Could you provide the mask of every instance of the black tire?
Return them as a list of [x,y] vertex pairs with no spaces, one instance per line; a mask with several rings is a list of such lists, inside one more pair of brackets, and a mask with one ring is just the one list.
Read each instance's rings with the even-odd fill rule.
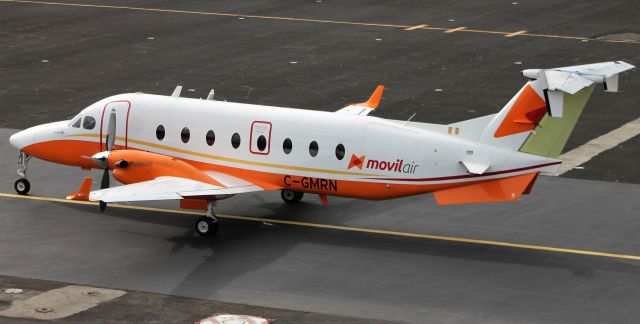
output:
[[294,204],[300,202],[304,195],[304,193],[284,189],[286,190],[281,190],[281,198],[288,204]]
[[203,216],[198,219],[195,224],[195,230],[200,236],[207,237],[215,235],[219,227],[219,222],[214,220],[209,217]]
[[29,192],[30,188],[30,182],[25,178],[19,178],[21,179],[16,180],[14,184],[14,188],[17,193],[21,195],[25,195]]

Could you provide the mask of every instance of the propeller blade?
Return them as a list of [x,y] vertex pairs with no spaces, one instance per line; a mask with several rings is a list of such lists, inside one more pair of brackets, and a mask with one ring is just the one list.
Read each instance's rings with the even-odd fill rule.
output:
[[109,119],[108,129],[107,134],[106,143],[107,147],[107,151],[112,151],[115,142],[116,136],[116,114],[115,109],[112,109]]
[[[109,188],[110,177],[109,176],[109,171],[108,167],[105,167],[103,175],[101,182],[101,189],[104,189]],[[99,207],[101,212],[104,212],[107,206],[106,202],[102,201],[99,202]]]
[[109,188],[110,181],[109,172],[108,168],[105,168],[101,182],[101,189],[104,189]]

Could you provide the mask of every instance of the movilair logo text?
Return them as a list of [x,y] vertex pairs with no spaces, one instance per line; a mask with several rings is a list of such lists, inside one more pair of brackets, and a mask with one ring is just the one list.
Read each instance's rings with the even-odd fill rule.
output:
[[419,165],[414,163],[405,163],[403,159],[397,159],[393,162],[386,161],[382,160],[376,160],[372,159],[366,160],[365,155],[359,156],[352,154],[348,167],[350,169],[356,167],[361,170],[364,166],[366,169],[395,172],[399,173],[414,174],[416,170]]

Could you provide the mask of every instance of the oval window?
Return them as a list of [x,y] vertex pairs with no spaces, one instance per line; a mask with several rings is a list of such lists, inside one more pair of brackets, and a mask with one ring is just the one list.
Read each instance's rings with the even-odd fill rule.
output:
[[186,127],[184,127],[181,132],[181,139],[183,143],[187,143],[189,141],[190,137],[190,132],[188,128]]
[[338,144],[336,147],[335,153],[338,160],[342,160],[344,158],[345,154],[345,148],[343,144]]
[[163,140],[165,136],[165,129],[163,125],[159,125],[156,130],[156,136],[159,141]]
[[319,149],[318,145],[316,141],[312,141],[309,146],[309,152],[312,157],[313,157],[317,156]]
[[85,116],[83,120],[83,125],[82,125],[84,129],[90,130],[94,128],[96,124],[96,120],[93,117],[89,116]]
[[210,146],[212,146],[215,142],[215,135],[214,131],[210,130],[209,130],[206,135],[206,143]]
[[232,134],[231,143],[234,149],[236,149],[240,146],[241,140],[240,135],[237,133]]
[[263,151],[266,149],[267,143],[266,137],[264,135],[260,135],[257,140],[257,146],[258,150],[262,152]]
[[285,154],[289,154],[292,150],[292,143],[291,139],[287,138],[286,138],[283,143],[283,150]]

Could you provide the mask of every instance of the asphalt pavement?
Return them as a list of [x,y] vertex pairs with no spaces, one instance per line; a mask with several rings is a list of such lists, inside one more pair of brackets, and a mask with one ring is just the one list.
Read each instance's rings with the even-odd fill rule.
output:
[[[177,208],[176,203],[151,203],[143,205],[163,210],[146,210],[133,205],[99,211],[97,206],[72,204],[56,200],[75,190],[84,176],[99,174],[33,160],[29,172],[34,200],[12,197],[17,153],[7,142],[14,130],[69,117],[102,97],[125,92],[170,93],[178,83],[187,97],[205,97],[213,87],[217,98],[231,101],[331,111],[367,98],[378,83],[387,87],[377,116],[418,121],[448,123],[497,112],[525,82],[519,70],[621,60],[640,65],[640,8],[637,1],[580,2],[568,1],[399,2],[377,1],[109,1],[83,1],[81,6],[0,0],[0,171],[0,283],[46,290],[70,283],[127,290],[123,297],[66,319],[72,323],[97,318],[103,321],[155,320],[154,311],[175,322],[191,321],[214,312],[243,312],[273,317],[284,323],[391,321],[413,323],[436,322],[635,322],[640,315],[640,246],[638,136],[562,176],[540,178],[532,194],[515,203],[438,207],[430,195],[376,202],[331,198],[331,206],[323,207],[316,196],[307,195],[299,206],[286,206],[275,191],[237,196],[219,203],[222,224],[219,235],[211,239],[198,238],[192,228],[197,215],[167,212]],[[595,92],[566,149],[574,148],[639,117],[640,72],[622,74],[620,93]]]

